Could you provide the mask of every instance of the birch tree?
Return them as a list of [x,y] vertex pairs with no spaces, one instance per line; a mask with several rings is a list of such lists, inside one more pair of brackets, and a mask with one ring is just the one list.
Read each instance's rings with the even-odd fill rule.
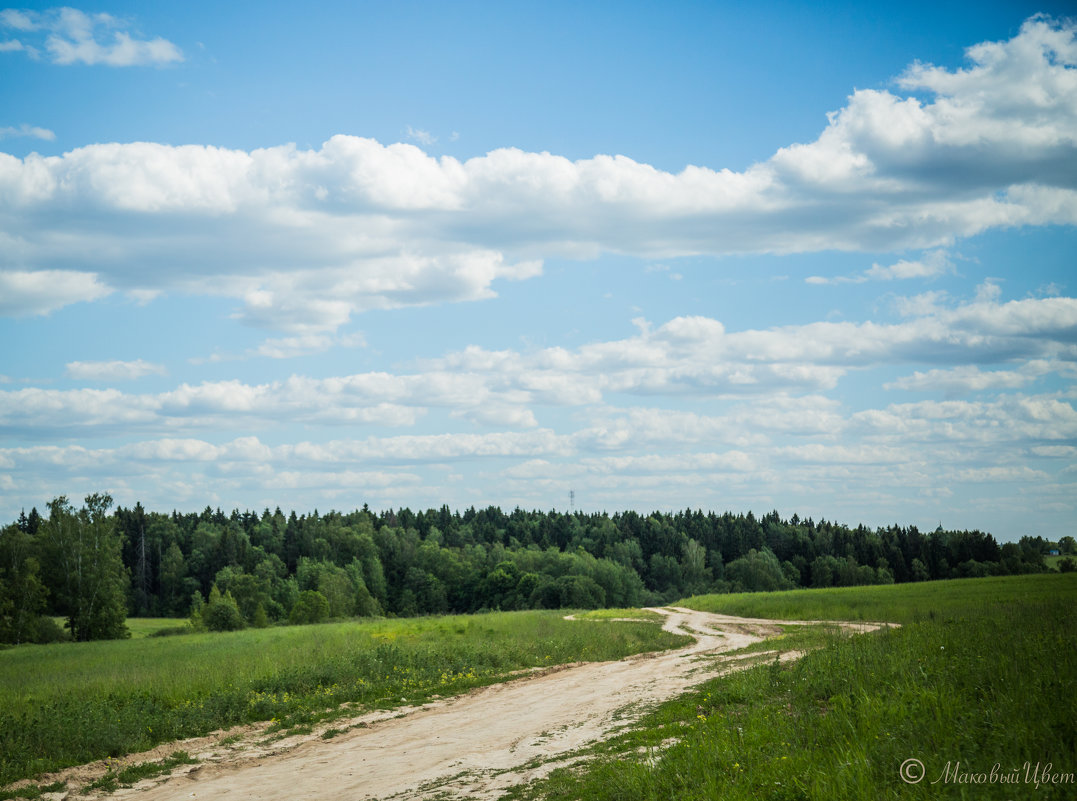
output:
[[55,611],[67,618],[66,625],[75,640],[112,639],[130,636],[125,624],[126,612],[125,595],[129,579],[122,560],[122,542],[113,517],[107,513],[113,502],[110,495],[96,493],[86,497],[84,506],[76,511],[63,495],[49,503],[49,517],[41,527],[40,536],[47,580],[55,601]]

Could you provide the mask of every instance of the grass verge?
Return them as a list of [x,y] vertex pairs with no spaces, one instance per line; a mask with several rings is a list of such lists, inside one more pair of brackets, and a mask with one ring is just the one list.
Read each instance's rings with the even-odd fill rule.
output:
[[110,792],[121,787],[129,787],[142,780],[162,775],[169,772],[178,765],[197,764],[198,760],[191,758],[185,751],[176,751],[164,760],[153,762],[144,762],[130,765],[119,771],[110,770],[103,776],[83,788],[83,793],[96,789],[100,789]]
[[597,609],[575,614],[575,619],[582,620],[616,621],[637,620],[658,623],[664,622],[664,616],[656,612],[645,609]]

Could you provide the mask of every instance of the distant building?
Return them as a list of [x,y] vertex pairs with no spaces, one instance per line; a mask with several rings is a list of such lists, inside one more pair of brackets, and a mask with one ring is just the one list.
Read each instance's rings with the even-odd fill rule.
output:
[[1059,556],[1061,551],[1057,548],[1052,548],[1048,550],[1048,555],[1053,556]]

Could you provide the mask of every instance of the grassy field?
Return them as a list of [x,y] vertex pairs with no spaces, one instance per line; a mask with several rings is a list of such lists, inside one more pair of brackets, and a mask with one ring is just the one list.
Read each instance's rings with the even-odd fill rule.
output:
[[[1067,574],[952,581],[893,586],[695,597],[680,604],[705,611],[789,619],[864,619],[900,622],[902,627],[860,636],[827,635],[829,642],[796,662],[784,665],[772,663],[706,683],[692,693],[657,708],[636,727],[591,749],[583,766],[555,771],[549,778],[508,794],[515,799],[698,799],[798,801],[805,799],[1069,799],[1077,796],[1077,578]],[[898,773],[909,759],[921,760],[923,777],[917,784],[904,781]],[[918,764],[906,764],[909,779],[921,774]]]
[[132,639],[136,639],[148,637],[160,630],[182,627],[189,623],[188,618],[128,618],[126,624]]
[[1066,558],[1077,561],[1077,557],[1070,555],[1059,555],[1057,556],[1046,556],[1044,559],[1046,565],[1049,569],[1056,570],[1060,570],[1060,563]]
[[[126,623],[132,639],[138,639],[148,637],[161,629],[181,627],[189,624],[189,618],[127,618]],[[66,621],[65,617],[53,617],[52,619],[58,627],[63,628]]]
[[984,607],[1010,602],[1035,604],[1058,598],[1077,599],[1077,575],[1042,575],[1012,576],[856,587],[798,590],[770,593],[749,593],[697,596],[681,601],[680,605],[703,611],[786,620],[819,620],[823,619],[876,621],[906,624],[934,620],[957,620],[983,612]]
[[[147,749],[157,744],[247,722],[273,720],[281,728],[295,727],[331,718],[345,702],[373,708],[397,706],[502,680],[515,670],[574,661],[615,659],[632,653],[669,648],[687,641],[642,621],[597,626],[562,620],[562,611],[531,612],[367,621],[115,641],[24,646],[0,652],[0,786],[44,771]],[[174,625],[176,621],[156,621],[152,629]]]

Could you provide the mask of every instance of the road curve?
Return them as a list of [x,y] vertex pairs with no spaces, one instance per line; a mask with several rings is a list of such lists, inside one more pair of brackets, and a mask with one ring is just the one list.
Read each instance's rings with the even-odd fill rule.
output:
[[[188,801],[192,799],[257,799],[261,801],[303,801],[330,797],[353,799],[419,799],[434,793],[469,799],[496,798],[506,787],[542,775],[579,747],[603,737],[641,713],[645,707],[671,698],[710,677],[751,663],[726,654],[780,633],[778,621],[717,615],[668,606],[656,610],[665,616],[664,629],[693,636],[694,643],[673,651],[636,655],[615,662],[587,663],[490,686],[389,717],[384,713],[332,724],[340,728],[358,721],[366,724],[326,741],[315,735],[295,739],[273,753],[255,746],[192,753],[203,761],[192,769],[112,793],[111,797],[155,801]],[[837,623],[853,631],[868,631],[880,625]],[[617,623],[581,621],[581,625],[613,625]]]

